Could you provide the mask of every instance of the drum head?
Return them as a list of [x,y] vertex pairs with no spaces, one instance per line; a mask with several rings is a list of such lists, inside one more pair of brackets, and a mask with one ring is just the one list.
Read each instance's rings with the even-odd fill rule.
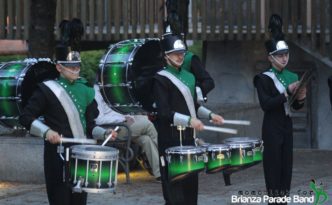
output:
[[213,145],[209,145],[207,148],[207,151],[223,151],[227,150],[225,151],[229,150],[229,145],[223,144],[211,144]]
[[112,108],[122,113],[137,113],[147,111],[152,111],[153,100],[152,96],[153,78],[156,72],[163,68],[163,64],[161,48],[159,39],[134,39],[123,41],[111,46],[106,55],[102,58],[97,77],[101,92],[106,103],[110,104]]
[[75,158],[87,160],[99,160],[103,161],[117,160],[118,158],[119,150],[112,147],[96,145],[75,145],[70,148],[71,149],[72,157]]
[[254,146],[255,145],[251,142],[229,142],[227,143],[231,149],[236,148],[253,148]]
[[256,144],[260,144],[262,141],[261,139],[254,137],[234,137],[232,138],[228,138],[224,140],[224,143],[229,143],[227,144],[234,142],[244,142],[244,143],[248,142]]

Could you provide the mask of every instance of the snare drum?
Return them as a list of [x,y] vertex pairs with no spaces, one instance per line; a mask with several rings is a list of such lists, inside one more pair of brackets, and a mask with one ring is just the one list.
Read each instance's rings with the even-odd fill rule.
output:
[[163,61],[160,43],[160,39],[135,39],[122,41],[110,46],[110,47],[106,54],[101,59],[97,76],[98,86],[99,84],[101,93],[106,103],[112,106],[113,109],[121,113],[139,113],[152,109],[153,100],[152,91],[154,74],[163,67],[162,63]]
[[83,191],[93,193],[114,192],[117,182],[118,160],[119,154],[119,150],[111,147],[95,145],[75,145],[70,148],[71,155],[70,164],[70,180],[73,184],[73,192],[79,192]]
[[208,160],[206,164],[206,172],[209,173],[215,173],[225,169],[226,168],[230,166],[230,149],[228,145],[222,144],[214,144],[208,146],[206,151],[207,151]]
[[166,158],[168,167],[168,175],[169,181],[174,181],[182,179],[190,175],[190,174],[197,173],[203,170],[204,171],[206,158],[205,151],[203,148],[192,146],[178,146],[176,147],[171,147],[165,150],[166,154]]
[[250,164],[253,163],[253,145],[251,142],[233,141],[229,142],[226,140],[225,139],[225,143],[229,145],[230,149],[231,157],[231,165],[232,167],[241,166],[245,166]]
[[262,161],[263,155],[264,146],[263,145],[263,140],[259,139],[260,138],[248,137],[235,137],[233,138],[229,138],[225,140],[226,143],[231,142],[235,142],[233,141],[240,142],[249,142],[253,144],[253,160],[254,162],[258,162]]
[[51,79],[55,79],[59,74],[56,69],[54,63],[52,63],[50,59],[27,59],[23,61],[18,61],[8,62],[4,63],[0,68],[0,122],[5,126],[12,128],[22,128],[18,121],[18,118],[26,104],[36,88],[38,83],[40,83],[45,80]]

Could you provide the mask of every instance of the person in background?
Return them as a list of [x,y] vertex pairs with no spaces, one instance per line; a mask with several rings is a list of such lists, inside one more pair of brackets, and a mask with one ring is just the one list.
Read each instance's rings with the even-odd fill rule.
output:
[[[44,146],[44,169],[47,194],[50,205],[85,205],[87,202],[87,193],[73,193],[71,186],[65,182],[63,170],[64,170],[64,162],[57,151],[62,136],[69,138],[87,138],[104,139],[106,135],[112,133],[112,139],[116,139],[117,133],[112,130],[106,130],[95,125],[95,119],[98,115],[97,103],[94,99],[94,90],[86,85],[87,81],[79,77],[81,60],[79,53],[75,51],[69,52],[67,47],[58,46],[56,50],[56,60],[57,58],[56,68],[60,75],[56,80],[49,80],[39,84],[24,109],[19,119],[20,123],[29,131],[31,135],[41,137],[45,139]],[[43,116],[44,120],[40,120],[39,116]],[[64,144],[65,148],[72,144]]]
[[[157,145],[157,132],[152,122],[144,115],[123,115],[113,110],[107,105],[102,96],[99,89],[98,85],[94,85],[95,95],[95,99],[98,105],[99,114],[95,121],[99,125],[115,123],[126,123],[130,129],[133,137],[132,140],[140,146],[145,154],[151,167],[152,173],[157,181],[161,181],[160,180],[159,157]],[[124,137],[125,133],[124,131],[120,131],[118,136],[119,138]]]
[[[293,153],[293,130],[290,107],[296,110],[302,108],[306,97],[306,88],[299,88],[298,76],[286,68],[289,58],[289,49],[287,44],[284,40],[283,33],[281,32],[282,26],[282,20],[279,15],[273,14],[270,19],[269,28],[272,34],[271,39],[265,44],[268,55],[268,59],[271,65],[267,70],[259,74],[254,77],[254,86],[256,87],[260,104],[264,114],[262,129],[262,138],[264,142],[263,163],[264,173],[266,186],[269,196],[274,197],[281,197],[289,195],[292,175]],[[294,102],[290,104],[290,99],[294,97],[296,98]]]

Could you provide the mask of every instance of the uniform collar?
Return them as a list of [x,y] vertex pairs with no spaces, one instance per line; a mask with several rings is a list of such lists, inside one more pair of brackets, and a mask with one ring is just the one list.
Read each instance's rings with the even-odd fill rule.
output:
[[60,82],[61,82],[67,85],[71,85],[75,84],[76,80],[72,81],[72,82],[60,75],[58,79],[59,81]]
[[274,67],[271,68],[274,73],[281,74],[285,69],[284,67],[281,71],[277,69]]
[[181,66],[180,68],[176,68],[170,65],[167,65],[166,69],[168,69],[166,70],[174,74],[179,74],[181,71]]

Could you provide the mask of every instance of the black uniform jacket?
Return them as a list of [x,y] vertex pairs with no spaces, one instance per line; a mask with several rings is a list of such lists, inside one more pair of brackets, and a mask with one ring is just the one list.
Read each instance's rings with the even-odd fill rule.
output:
[[[59,100],[47,86],[41,83],[35,91],[33,95],[29,100],[28,104],[26,105],[22,114],[19,119],[20,123],[27,129],[30,130],[31,123],[36,119],[42,115],[44,118],[44,123],[52,129],[65,137],[72,138],[73,136],[67,116]],[[87,128],[86,133],[87,137],[91,138],[92,134],[92,130],[95,126],[95,122],[94,120],[99,114],[97,107],[97,103],[93,99],[93,102],[87,107],[85,115],[86,117]]]
[[331,106],[332,108],[332,77],[331,75],[328,79],[329,93],[330,100]]
[[[155,77],[154,88],[154,93],[155,99],[157,106],[157,119],[158,141],[159,150],[161,155],[166,148],[174,146],[180,146],[179,136],[179,132],[175,127],[171,127],[171,124],[173,124],[173,119],[175,112],[186,115],[190,116],[190,113],[184,98],[182,94],[174,84],[167,78],[163,76],[157,74]],[[194,145],[193,133],[193,129],[187,127],[184,132],[184,138],[183,145]],[[194,98],[195,108],[196,112],[198,108],[198,104],[196,102],[196,95]]]
[[[255,76],[254,80],[254,84],[257,89],[259,101],[262,109],[263,109],[264,113],[263,125],[262,130],[262,136],[265,144],[269,142],[265,139],[274,139],[274,143],[282,143],[282,137],[288,136],[292,136],[292,122],[290,117],[286,115],[284,108],[284,104],[287,100],[284,94],[280,94],[275,85],[273,81],[270,77],[262,73]],[[292,105],[292,108],[296,110],[302,108],[304,104],[300,104],[296,99]]]
[[215,86],[214,82],[210,75],[205,69],[197,55],[193,55],[192,57],[191,64],[191,71],[194,75],[196,79],[196,83],[202,90],[204,96],[206,96]]

